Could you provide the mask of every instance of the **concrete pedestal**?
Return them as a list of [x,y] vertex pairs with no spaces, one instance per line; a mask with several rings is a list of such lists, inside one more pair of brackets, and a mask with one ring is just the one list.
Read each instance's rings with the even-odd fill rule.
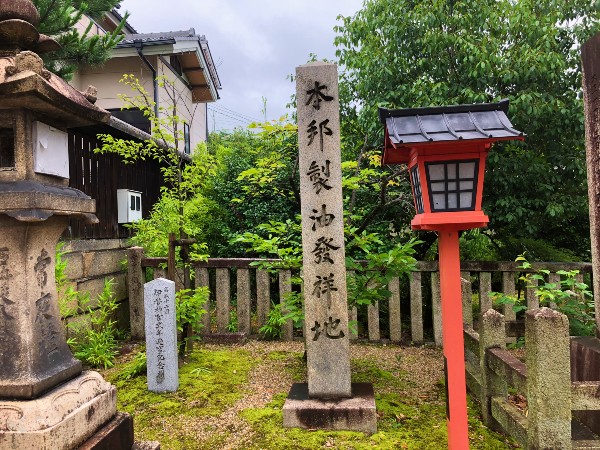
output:
[[100,374],[91,371],[84,372],[77,377],[53,389],[34,400],[0,400],[0,448],[4,450],[49,450],[77,448],[116,415],[116,388],[102,379]]
[[288,428],[293,428],[358,431],[370,434],[377,432],[377,418],[373,387],[371,383],[351,383],[352,397],[328,400],[311,398],[308,395],[308,385],[304,383],[294,383],[289,393],[283,408],[283,427]]

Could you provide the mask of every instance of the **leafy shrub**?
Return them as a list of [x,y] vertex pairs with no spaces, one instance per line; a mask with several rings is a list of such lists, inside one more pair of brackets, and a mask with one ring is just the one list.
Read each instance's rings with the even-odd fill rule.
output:
[[[551,283],[546,280],[551,271],[544,269],[534,271],[531,264],[524,255],[520,255],[515,261],[521,262],[519,269],[526,271],[519,279],[525,282],[527,288],[533,288],[541,306],[557,305],[555,309],[569,317],[570,335],[580,336],[593,335],[595,327],[593,296],[586,283],[577,281],[578,270],[565,271],[561,269],[555,273],[562,277],[557,283]],[[498,304],[511,304],[515,312],[523,311],[527,309],[524,299],[515,295],[510,296],[503,293],[491,292],[492,300]]]
[[89,326],[84,322],[69,322],[67,326],[70,337],[67,341],[75,356],[84,363],[92,367],[101,367],[105,368],[112,367],[117,353],[117,339],[118,331],[116,327],[116,323],[112,318],[118,306],[113,290],[114,283],[113,279],[105,279],[103,290],[98,297],[98,305],[95,309],[89,306],[89,294],[87,298],[87,303],[81,305],[81,309],[87,312],[90,320]]

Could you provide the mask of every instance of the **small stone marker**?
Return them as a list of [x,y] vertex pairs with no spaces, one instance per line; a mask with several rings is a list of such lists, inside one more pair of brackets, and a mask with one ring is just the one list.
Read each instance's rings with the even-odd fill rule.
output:
[[159,278],[144,284],[144,298],[147,368],[147,381],[149,390],[157,393],[177,391],[178,386],[178,370],[177,337],[175,303],[175,285],[173,281],[162,278]]
[[298,67],[296,71],[298,115],[299,162],[302,224],[303,266],[305,289],[304,293],[307,330],[308,393],[311,398],[342,398],[351,396],[348,320],[347,304],[342,192],[338,84],[337,68],[335,64],[316,62]]

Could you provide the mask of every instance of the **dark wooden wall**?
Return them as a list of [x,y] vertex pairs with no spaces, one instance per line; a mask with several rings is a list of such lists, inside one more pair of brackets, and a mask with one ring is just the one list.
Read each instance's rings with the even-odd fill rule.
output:
[[120,157],[114,154],[98,154],[93,151],[101,145],[96,136],[99,133],[107,133],[107,129],[89,129],[69,131],[69,142],[70,186],[80,190],[96,200],[96,215],[100,221],[98,224],[86,225],[79,219],[71,219],[64,238],[104,239],[130,237],[131,231],[118,223],[117,198],[117,189],[127,189],[142,192],[142,211],[144,219],[148,217],[153,206],[160,197],[160,188],[163,183],[159,164],[152,160],[139,161],[133,164],[125,164]]

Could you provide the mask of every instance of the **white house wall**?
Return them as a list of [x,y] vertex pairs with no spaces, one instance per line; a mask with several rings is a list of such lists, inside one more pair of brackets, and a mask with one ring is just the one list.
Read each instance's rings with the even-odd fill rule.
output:
[[[120,108],[124,105],[123,101],[119,98],[118,94],[126,94],[132,96],[138,95],[124,84],[119,82],[122,78],[124,74],[134,74],[140,81],[149,94],[152,95],[153,89],[152,74],[149,69],[145,67],[139,57],[128,57],[126,58],[114,58],[108,61],[102,66],[92,68],[88,67],[80,70],[77,79],[72,80],[72,85],[80,90],[85,90],[88,85],[94,85],[98,90],[98,98],[96,105],[105,109],[111,109]],[[154,64],[152,60],[157,58],[149,58],[150,62]]]
[[[105,109],[115,109],[122,108],[124,104],[118,94],[124,94],[136,97],[137,93],[128,88],[125,84],[119,82],[125,73],[134,74],[141,82],[151,99],[153,95],[153,83],[152,74],[138,55],[129,57],[114,58],[108,61],[102,66],[93,68],[89,67],[83,69],[78,72],[71,82],[74,87],[82,91],[86,89],[88,85],[94,85],[98,90],[98,98],[96,105]],[[192,94],[186,84],[165,64],[157,56],[147,56],[148,61],[157,69],[158,76],[164,75],[174,82],[176,91],[182,95],[176,113],[190,123],[191,143],[192,151],[198,143],[206,141],[206,125],[207,105],[203,103],[192,103]],[[171,100],[165,89],[159,87],[159,106],[166,108],[171,104]]]
[[[159,58],[157,67],[159,76],[164,76],[173,83],[175,92],[177,107],[177,115],[188,122],[190,125],[190,135],[191,149],[193,150],[198,143],[206,141],[206,103],[192,103],[192,93],[185,82],[178,76]],[[167,87],[159,88],[159,105],[166,107],[171,104],[171,97],[174,93],[167,93]]]

